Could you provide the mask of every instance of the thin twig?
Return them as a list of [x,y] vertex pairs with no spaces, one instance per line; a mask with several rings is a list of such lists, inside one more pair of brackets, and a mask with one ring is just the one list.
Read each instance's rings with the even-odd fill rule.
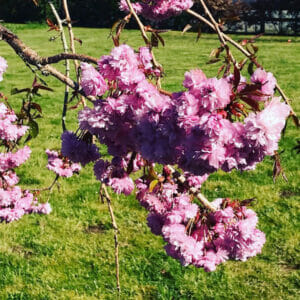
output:
[[217,209],[215,208],[211,202],[207,200],[207,199],[203,194],[199,192],[199,193],[196,194],[197,199],[199,200],[204,207],[209,209],[210,211],[215,212],[216,212]]
[[130,0],[126,0],[126,2],[130,10],[130,13],[133,15],[137,22],[141,32],[141,34],[147,46],[151,46],[151,43],[146,33],[145,28],[145,27],[138,16],[133,7]]
[[[262,68],[262,67],[254,58],[253,60],[253,55],[237,42],[235,41],[227,35],[225,33],[221,32],[221,36],[232,45],[236,48],[248,58],[258,67]],[[187,9],[186,12],[190,14],[206,24],[211,28],[214,30],[216,30],[214,25],[204,17],[190,9]],[[296,116],[296,114],[293,109],[291,105],[290,99],[287,97],[277,82],[276,84],[276,88],[279,93],[284,100],[286,104],[290,105],[290,114],[294,116]]]
[[[49,4],[55,17],[57,21],[60,34],[64,52],[68,54],[68,45],[66,39],[65,33],[64,32],[63,23],[54,6],[52,2],[49,1]],[[69,87],[66,83],[65,86],[65,90],[63,107],[62,116],[62,127],[63,131],[67,131],[66,125],[66,121],[67,107],[69,95]],[[70,64],[68,59],[66,59],[65,62],[65,76],[70,79]]]
[[[69,34],[70,44],[70,49],[72,53],[72,54],[76,54],[75,43],[75,39],[72,26],[72,21],[70,15],[68,6],[68,2],[67,0],[63,0],[63,4],[64,10],[66,16],[66,20]],[[75,58],[74,62],[75,74],[76,74],[77,82],[80,82],[80,78],[79,65],[78,61]],[[80,100],[83,104],[83,106],[86,106],[86,104],[85,100],[83,96],[82,95]]]
[[94,102],[95,98],[91,96],[85,96],[84,91],[79,87],[78,83],[67,77],[62,73],[50,65],[51,64],[56,63],[62,60],[69,59],[77,59],[81,61],[97,64],[97,59],[89,56],[76,54],[70,54],[63,53],[48,57],[43,57],[39,56],[37,52],[30,48],[13,33],[4,26],[0,24],[0,38],[8,44],[25,63],[28,67],[28,64],[35,66],[46,76],[51,75],[70,87],[82,95],[88,100]]
[[[76,52],[74,40],[74,35],[72,27],[72,22],[69,11],[68,4],[67,0],[63,0],[63,4],[64,10],[66,16],[66,20],[69,34],[70,43],[70,47],[71,53],[76,54]],[[77,60],[74,60],[75,74],[76,72],[77,81],[79,81],[79,65]]]
[[217,33],[220,41],[222,45],[226,50],[232,62],[236,65],[237,65],[236,61],[233,56],[222,33],[220,29],[219,25],[214,18],[203,0],[200,0],[201,3],[203,7],[206,14],[207,14],[214,26],[214,29]]
[[50,186],[45,188],[39,189],[35,189],[29,191],[31,192],[35,192],[50,191],[50,193],[57,182],[60,176],[58,175],[57,174],[54,180]]
[[120,296],[121,289],[120,286],[120,276],[119,257],[119,249],[118,236],[119,230],[116,221],[111,203],[111,199],[108,192],[105,184],[102,184],[102,191],[104,192],[104,196],[107,202],[108,207],[112,223],[114,230],[115,251],[115,257],[116,273],[117,289]]
[[102,204],[106,203],[104,201],[105,196],[104,198],[103,194],[103,188],[102,183],[100,183],[99,192],[99,199],[100,199]]
[[[141,34],[145,42],[146,46],[148,46],[151,52],[152,58],[153,63],[154,67],[161,69],[161,66],[157,61],[152,48],[150,39],[148,37],[146,32],[145,27],[138,16],[133,7],[130,0],[126,0],[126,2],[130,10],[130,12],[134,17],[136,21],[137,22],[141,32]],[[157,83],[160,89],[161,85],[160,79],[159,77]]]
[[[217,211],[216,210],[216,209],[210,201],[201,193],[200,193],[198,189],[191,188],[190,191],[191,193],[197,197],[197,198],[201,203],[204,207],[213,212]],[[177,178],[181,183],[185,183],[186,181],[186,179],[184,175],[182,175]],[[172,166],[168,165],[168,169],[170,170],[172,174],[176,173],[176,171]]]

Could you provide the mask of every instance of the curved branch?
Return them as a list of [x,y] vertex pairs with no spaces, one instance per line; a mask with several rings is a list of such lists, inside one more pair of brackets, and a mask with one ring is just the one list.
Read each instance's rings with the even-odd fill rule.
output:
[[37,66],[42,65],[40,66],[57,63],[63,60],[70,59],[74,60],[78,60],[95,64],[97,64],[97,59],[93,57],[87,55],[70,53],[62,53],[52,56],[46,57],[42,57],[38,55],[38,53],[29,47],[23,42],[12,32],[2,25],[0,23],[0,39],[1,39],[8,43],[21,58],[30,64]]
[[37,52],[30,48],[13,33],[4,26],[0,24],[0,40],[7,42],[20,58],[26,63],[37,67],[41,71],[43,75],[51,75],[81,94],[87,98],[88,100],[93,101],[95,97],[86,97],[84,93],[80,88],[79,84],[66,76],[62,73],[50,65],[66,59],[75,59],[96,64],[97,64],[97,59],[89,56],[83,55],[63,53],[53,56],[47,57],[43,57],[39,56]]
[[228,55],[233,63],[237,66],[238,65],[231,52],[223,35],[222,34],[221,29],[220,31],[219,25],[215,20],[210,11],[206,5],[204,1],[205,0],[200,0],[201,3],[205,11],[214,27],[214,29],[217,33],[220,41],[223,46],[226,50],[228,54]]
[[[67,0],[63,0],[63,4],[64,10],[66,16],[66,20],[69,34],[70,42],[70,47],[71,53],[75,54],[76,53],[74,39],[75,41],[74,34],[72,28],[72,23],[69,11],[68,4]],[[79,65],[77,60],[74,60],[75,74],[76,72],[77,81],[79,81]]]
[[[146,46],[150,49],[152,57],[153,65],[158,68],[161,68],[161,66],[157,61],[152,48],[150,39],[148,37],[146,32],[145,27],[138,16],[134,9],[130,0],[126,0],[126,2],[130,11],[130,12],[134,17],[140,29],[141,34],[145,42]],[[160,78],[159,77],[157,84],[158,82],[158,86],[160,89],[161,85]]]
[[40,63],[41,65],[52,64],[60,62],[60,61],[68,59],[73,60],[78,60],[84,62],[96,64],[98,60],[95,58],[87,55],[72,53],[61,53],[56,55],[47,57],[40,57]]
[[[61,38],[62,43],[64,52],[68,54],[68,45],[66,39],[65,33],[63,27],[63,23],[55,7],[51,1],[49,1],[49,4],[56,19],[57,20]],[[69,88],[71,88],[67,85],[65,85],[65,91],[63,107],[62,114],[62,126],[63,132],[67,130],[66,125],[67,106],[68,102],[69,94]],[[65,59],[65,76],[70,79],[70,64],[69,59]]]
[[[220,30],[220,35],[224,40],[228,42],[242,53],[254,63],[258,68],[262,68],[262,67],[254,58],[253,60],[253,55],[249,52],[242,46],[227,35],[221,31]],[[296,114],[291,105],[291,101],[290,100],[285,94],[277,82],[276,84],[276,88],[279,93],[285,102],[285,103],[289,105],[290,109],[290,115],[295,116],[296,116]],[[186,12],[195,17],[206,24],[215,31],[216,31],[214,24],[213,24],[205,18],[199,14],[190,9],[187,9]]]

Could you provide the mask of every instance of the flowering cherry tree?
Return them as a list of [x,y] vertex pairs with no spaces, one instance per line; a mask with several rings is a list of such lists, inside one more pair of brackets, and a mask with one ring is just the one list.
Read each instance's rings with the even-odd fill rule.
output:
[[[62,148],[60,153],[47,149],[48,169],[63,177],[68,177],[90,162],[94,163],[94,174],[101,183],[101,195],[107,201],[115,232],[117,277],[119,290],[119,273],[117,229],[107,185],[117,194],[136,194],[136,198],[149,212],[147,221],[152,233],[164,237],[166,253],[186,266],[190,264],[208,271],[214,271],[217,265],[229,259],[244,261],[260,253],[265,242],[265,235],[257,228],[258,218],[255,212],[247,207],[252,200],[216,199],[210,203],[202,193],[201,187],[211,174],[219,170],[227,172],[234,170],[246,171],[251,170],[268,155],[277,157],[278,143],[289,114],[298,122],[286,96],[271,73],[266,71],[257,61],[255,47],[252,53],[223,33],[204,2],[200,1],[208,19],[191,10],[193,0],[176,0],[138,1],[120,0],[120,9],[128,14],[118,25],[113,37],[115,48],[99,59],[76,54],[73,44],[72,53],[67,53],[65,36],[62,40],[65,52],[55,56],[43,58],[26,46],[25,52],[23,42],[1,25],[0,29],[3,39],[12,46],[25,61],[54,76],[73,89],[78,94],[92,102],[84,107],[78,114],[79,127],[76,133],[67,131],[63,120]],[[152,50],[157,41],[162,41],[159,30],[143,25],[138,15],[156,22],[179,14],[184,11],[204,22],[218,33],[221,44],[212,54],[218,62],[221,53],[225,53],[225,62],[216,77],[208,78],[201,69],[187,70],[184,76],[181,91],[163,91],[160,84],[164,74],[162,66],[157,62]],[[132,17],[139,25],[145,45],[136,50],[125,44],[120,44],[119,40],[122,30]],[[75,64],[77,80],[73,82],[68,73],[62,74],[50,65],[64,59],[81,60],[80,68]],[[0,167],[7,189],[16,184],[15,174],[8,170],[15,168],[26,160],[27,155],[15,153],[22,159],[9,167]],[[12,133],[15,140],[27,130],[22,127],[17,129],[23,133],[13,132],[9,126],[1,128],[1,138],[6,141]],[[239,63],[235,60],[228,43],[240,50],[248,58]],[[103,160],[94,140],[107,146],[111,160]],[[250,69],[256,68],[248,79],[241,74],[248,60]],[[71,23],[66,1],[64,1],[70,35],[73,42]],[[0,57],[0,79],[6,66],[5,61]],[[40,206],[23,211],[50,211]],[[11,114],[3,104],[3,114]],[[7,154],[3,154],[3,162],[9,159]],[[136,180],[130,177],[134,172]],[[281,97],[274,94],[277,90]],[[31,195],[25,192],[24,197]],[[62,21],[57,17],[59,25]],[[153,38],[149,39],[149,31]]]
[[[19,179],[14,170],[29,159],[31,152],[30,148],[28,146],[18,149],[18,142],[25,134],[29,127],[17,124],[18,119],[15,113],[11,108],[6,106],[3,102],[0,102],[0,138],[2,151],[0,153],[0,220],[2,221],[11,222],[20,219],[24,214],[35,213],[49,214],[51,211],[51,207],[49,203],[38,203],[38,201],[31,192],[27,190],[22,190],[18,185]],[[0,57],[0,81],[3,81],[3,74],[7,67],[6,60],[2,57]],[[0,94],[0,99],[5,99],[4,95]]]

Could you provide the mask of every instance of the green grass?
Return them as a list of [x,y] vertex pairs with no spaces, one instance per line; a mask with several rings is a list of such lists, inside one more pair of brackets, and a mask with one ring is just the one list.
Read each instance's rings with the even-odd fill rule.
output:
[[[146,224],[146,212],[133,197],[114,196],[113,204],[120,231],[120,259],[122,299],[299,299],[299,221],[300,171],[300,156],[292,151],[300,134],[289,120],[287,131],[280,145],[285,151],[281,157],[289,182],[279,179],[274,185],[272,181],[272,160],[268,157],[255,171],[242,173],[237,172],[213,174],[202,190],[211,199],[218,197],[244,198],[257,197],[255,208],[260,218],[259,227],[268,235],[262,254],[243,263],[231,261],[220,266],[212,274],[193,267],[183,267],[176,261],[166,255],[163,249],[164,243],[161,238],[151,234]],[[28,215],[10,224],[0,224],[0,299],[116,299],[114,271],[114,252],[113,231],[106,205],[100,203],[98,196],[99,185],[93,175],[92,166],[88,166],[77,176],[61,181],[59,190],[55,189],[52,194],[42,194],[41,201],[49,199],[54,211],[48,216]],[[61,128],[60,119],[63,97],[63,88],[57,80],[49,77],[45,79],[56,93],[42,92],[42,97],[37,100],[43,108],[44,118],[39,120],[40,134],[37,139],[31,141],[32,154],[30,160],[17,170],[24,188],[35,188],[49,185],[55,175],[46,169],[45,148],[59,148]],[[182,35],[176,31],[164,34],[166,46],[155,51],[159,62],[163,64],[166,72],[164,88],[171,91],[180,91],[185,70],[197,67],[201,68],[210,76],[216,75],[217,65],[206,65],[210,51],[219,45],[215,35],[205,35],[195,44],[195,34]],[[277,76],[278,81],[286,92],[294,101],[294,109],[299,113],[300,83],[300,38],[292,37],[292,43],[287,43],[287,37],[263,37],[258,41],[260,62]],[[48,33],[45,26],[9,24],[10,28],[26,43],[43,55],[51,55],[62,51],[60,41],[52,42],[47,41],[53,32]],[[23,88],[31,84],[33,76],[23,63],[5,43],[0,42],[0,54],[8,60],[9,66],[4,81],[0,83],[0,91],[8,95],[13,87]],[[109,53],[113,43],[108,39],[109,29],[87,29],[75,28],[75,36],[83,40],[83,46],[77,45],[78,53],[84,53],[98,57]],[[137,48],[143,43],[137,31],[125,31],[121,40]],[[76,129],[76,111],[69,111],[67,121],[68,129]],[[9,96],[10,103],[17,108],[21,102],[21,95]]]

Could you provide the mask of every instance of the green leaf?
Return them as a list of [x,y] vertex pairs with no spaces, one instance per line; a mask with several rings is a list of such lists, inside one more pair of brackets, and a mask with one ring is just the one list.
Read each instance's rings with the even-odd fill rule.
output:
[[254,64],[252,61],[248,66],[248,71],[249,75],[252,75],[254,72]]
[[29,129],[29,134],[33,137],[31,138],[35,138],[38,134],[39,132],[39,128],[38,123],[32,120],[28,123]]
[[159,181],[156,179],[155,179],[150,183],[149,188],[149,189],[150,194],[158,183]]

